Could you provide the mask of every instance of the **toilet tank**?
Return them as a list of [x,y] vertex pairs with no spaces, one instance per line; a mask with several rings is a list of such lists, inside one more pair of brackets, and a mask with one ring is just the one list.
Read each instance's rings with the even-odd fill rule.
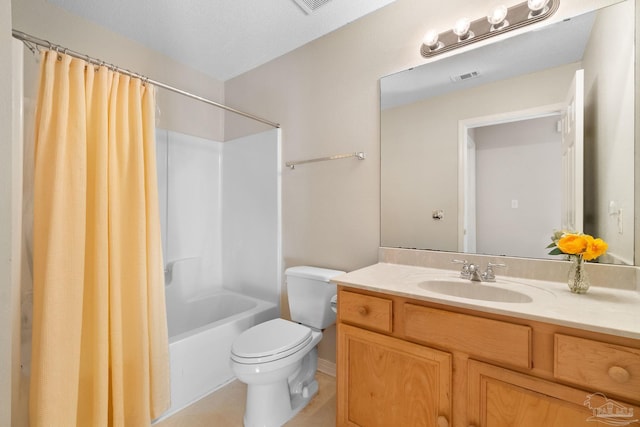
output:
[[343,271],[307,266],[297,266],[286,269],[285,274],[287,282],[287,292],[291,316],[292,320],[317,329],[323,329],[336,322],[336,314],[331,308],[331,298],[338,292],[335,284],[329,282],[332,278],[344,273]]

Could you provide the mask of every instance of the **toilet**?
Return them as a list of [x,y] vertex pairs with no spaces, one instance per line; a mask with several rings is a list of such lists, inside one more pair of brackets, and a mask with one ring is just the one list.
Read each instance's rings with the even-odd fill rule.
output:
[[232,371],[240,381],[247,384],[247,398],[244,419],[244,427],[280,427],[297,414],[319,390],[315,377],[317,366],[317,345],[323,336],[321,330],[336,322],[335,306],[336,285],[329,282],[332,278],[345,273],[341,271],[307,266],[299,266],[286,269],[287,291],[292,321],[276,319],[259,324],[245,331],[238,336],[232,345],[230,361]]

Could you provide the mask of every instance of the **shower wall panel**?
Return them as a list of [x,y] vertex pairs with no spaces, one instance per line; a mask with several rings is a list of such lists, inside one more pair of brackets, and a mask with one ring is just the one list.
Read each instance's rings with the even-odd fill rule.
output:
[[164,260],[167,267],[167,294],[178,294],[181,300],[188,299],[212,292],[222,286],[222,277],[221,200],[221,177],[222,143],[169,131],[157,130],[156,138],[157,146],[158,181]]
[[281,285],[281,256],[280,167],[280,129],[274,129],[265,132],[224,142],[223,182],[223,282],[225,287],[231,290],[278,304]]

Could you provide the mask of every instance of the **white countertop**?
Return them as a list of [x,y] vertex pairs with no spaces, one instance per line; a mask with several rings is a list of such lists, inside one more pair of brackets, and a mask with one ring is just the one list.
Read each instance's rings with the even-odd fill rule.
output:
[[565,283],[514,278],[497,275],[497,283],[480,283],[468,281],[470,286],[493,286],[507,288],[530,296],[533,302],[519,303],[499,302],[466,298],[447,295],[424,289],[419,285],[427,280],[440,279],[453,281],[464,280],[459,278],[459,271],[438,269],[386,263],[380,263],[335,277],[331,280],[342,285],[458,307],[528,319],[619,336],[640,339],[640,293],[636,291],[623,290],[592,286],[586,294],[572,294]]

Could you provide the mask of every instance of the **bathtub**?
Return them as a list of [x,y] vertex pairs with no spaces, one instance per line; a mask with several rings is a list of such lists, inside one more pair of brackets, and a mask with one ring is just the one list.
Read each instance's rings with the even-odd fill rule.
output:
[[220,291],[202,298],[181,302],[169,297],[167,301],[171,379],[171,407],[158,421],[165,418],[189,405],[234,379],[229,364],[231,346],[235,338],[243,331],[259,323],[278,317],[279,313],[276,305],[272,303],[225,290]]

